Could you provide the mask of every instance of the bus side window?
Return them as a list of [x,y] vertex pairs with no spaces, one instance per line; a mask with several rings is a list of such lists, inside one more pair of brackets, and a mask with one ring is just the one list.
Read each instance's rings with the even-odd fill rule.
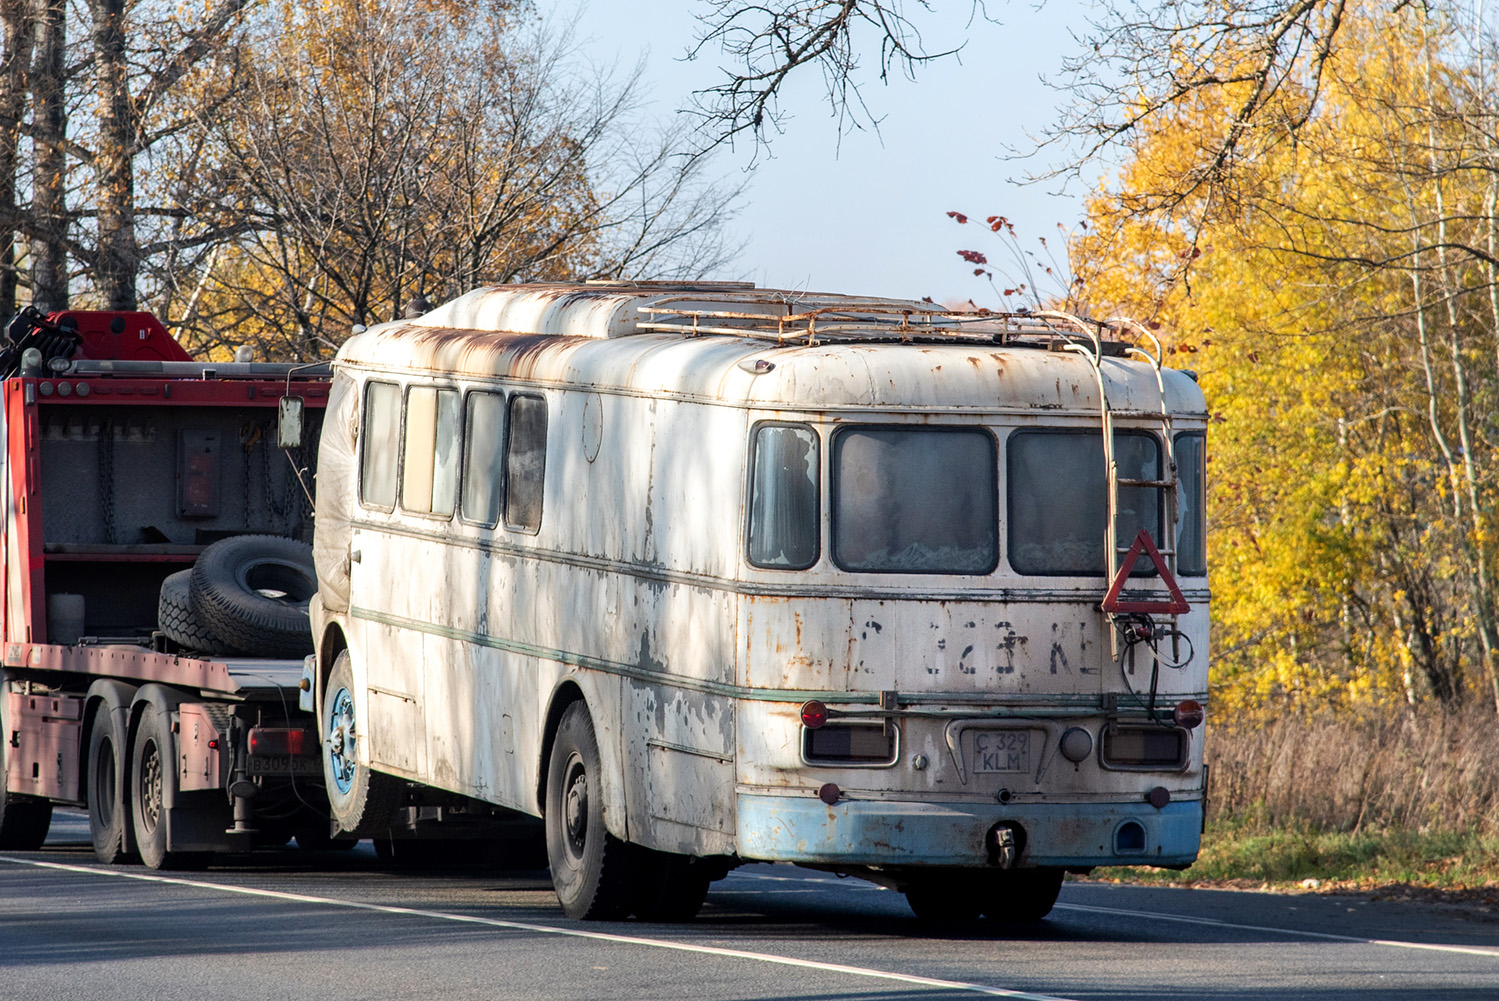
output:
[[542,516],[546,450],[547,412],[545,399],[533,396],[512,396],[510,400],[507,431],[505,478],[505,520],[507,527],[531,533],[539,532]]
[[502,488],[502,457],[503,395],[491,392],[473,391],[467,395],[465,419],[461,508],[463,519],[492,528],[498,520]]
[[397,489],[397,464],[400,422],[401,389],[395,384],[372,382],[366,386],[364,419],[361,424],[361,499],[365,505],[389,510],[394,507]]
[[453,513],[457,482],[458,415],[458,393],[452,390],[439,390],[432,387],[412,387],[408,393],[406,406],[405,439],[401,500],[403,510],[446,517]]
[[767,424],[755,427],[752,437],[749,511],[747,531],[747,558],[752,565],[774,569],[807,569],[818,561],[820,517],[819,489],[820,471],[818,436],[809,426]]

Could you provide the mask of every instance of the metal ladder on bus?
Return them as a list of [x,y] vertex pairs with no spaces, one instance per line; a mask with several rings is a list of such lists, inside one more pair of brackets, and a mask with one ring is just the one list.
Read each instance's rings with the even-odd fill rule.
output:
[[[1180,500],[1173,423],[1164,388],[1161,344],[1154,334],[1138,322],[1124,318],[1112,318],[1097,326],[1065,313],[1049,311],[1044,315],[1067,322],[1087,336],[1083,344],[1069,337],[1063,348],[1087,357],[1094,372],[1099,397],[1107,484],[1104,550],[1108,587],[1098,606],[1115,628],[1109,629],[1111,658],[1118,659],[1121,630],[1129,623],[1139,623],[1138,616],[1166,616],[1166,631],[1173,639],[1173,659],[1179,659],[1179,616],[1189,609],[1176,581]],[[1136,345],[1127,345],[1125,354],[1138,356],[1151,364],[1158,392],[1159,410],[1117,411],[1110,404],[1103,368],[1103,349],[1099,326],[1120,328],[1127,325],[1148,340],[1154,349],[1154,354]],[[1161,472],[1156,480],[1120,476],[1115,447],[1115,420],[1117,416],[1160,425],[1162,448]],[[1120,487],[1160,489],[1165,500],[1159,545],[1144,528],[1127,544],[1119,544]],[[1140,555],[1150,556],[1167,590],[1165,600],[1125,598],[1123,590]]]

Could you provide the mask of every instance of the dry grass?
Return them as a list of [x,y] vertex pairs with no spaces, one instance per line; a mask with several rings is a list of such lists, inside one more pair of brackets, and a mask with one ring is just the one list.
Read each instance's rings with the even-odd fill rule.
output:
[[1393,828],[1499,835],[1499,721],[1490,707],[1476,706],[1461,712],[1392,709],[1314,716],[1288,715],[1262,727],[1221,726],[1208,733],[1208,758],[1211,768],[1210,821],[1249,822],[1264,829],[1359,833]]
[[1479,706],[1460,712],[1376,708],[1358,713],[1286,716],[1262,727],[1220,726],[1208,735],[1208,757],[1212,771],[1208,822],[1199,861],[1184,872],[1143,869],[1099,869],[1096,878],[1213,885],[1365,890],[1392,893],[1492,894],[1499,885],[1499,723],[1492,710]]

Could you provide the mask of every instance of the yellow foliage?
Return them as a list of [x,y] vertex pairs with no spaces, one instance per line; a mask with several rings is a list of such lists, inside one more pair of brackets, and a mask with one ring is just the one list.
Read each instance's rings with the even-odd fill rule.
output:
[[[1367,701],[1491,696],[1493,664],[1483,640],[1492,633],[1494,538],[1495,335],[1499,309],[1487,296],[1495,274],[1476,251],[1492,228],[1499,163],[1464,113],[1479,92],[1452,27],[1410,11],[1356,4],[1321,83],[1316,112],[1292,141],[1262,143],[1215,185],[1200,185],[1203,149],[1239,96],[1232,87],[1197,94],[1135,142],[1116,182],[1089,200],[1090,229],[1070,249],[1094,315],[1128,313],[1161,323],[1178,364],[1198,370],[1213,418],[1209,439],[1209,550],[1214,606],[1214,705],[1241,718],[1263,718],[1289,703],[1349,704]],[[1291,89],[1286,107],[1313,99]]]

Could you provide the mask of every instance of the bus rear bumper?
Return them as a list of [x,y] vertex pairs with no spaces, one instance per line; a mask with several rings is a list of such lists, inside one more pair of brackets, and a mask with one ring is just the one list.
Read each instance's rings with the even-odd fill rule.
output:
[[988,863],[988,834],[996,824],[1004,822],[1024,830],[1021,864],[1066,867],[1110,865],[1184,866],[1197,859],[1203,810],[1201,801],[1176,801],[1159,810],[1146,803],[971,804],[844,800],[829,808],[818,797],[739,793],[737,804],[737,847],[741,859],[825,864],[978,866]]

